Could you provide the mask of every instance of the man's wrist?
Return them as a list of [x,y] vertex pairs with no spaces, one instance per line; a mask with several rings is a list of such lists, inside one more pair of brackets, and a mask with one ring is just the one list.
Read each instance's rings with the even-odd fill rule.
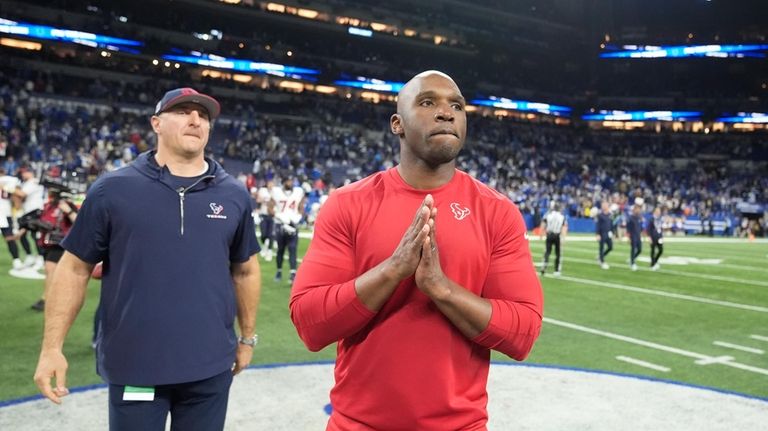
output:
[[450,297],[452,293],[452,288],[446,277],[440,282],[429,283],[431,284],[422,291],[433,301],[445,301]]
[[62,353],[63,349],[63,345],[52,344],[43,342],[41,349],[41,352],[46,353]]
[[392,256],[386,260],[381,268],[381,273],[385,279],[385,282],[391,282],[397,283],[401,282],[404,278],[394,262]]
[[252,334],[254,335],[248,337],[244,337],[242,336],[238,337],[238,343],[241,344],[249,346],[254,347],[258,344],[258,334]]

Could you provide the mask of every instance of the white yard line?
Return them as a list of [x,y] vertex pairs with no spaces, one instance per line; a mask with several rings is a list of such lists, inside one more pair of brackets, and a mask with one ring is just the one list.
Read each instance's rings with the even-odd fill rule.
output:
[[718,346],[723,347],[729,348],[741,351],[757,354],[764,354],[764,350],[755,348],[721,341],[714,341],[713,344]]
[[[751,285],[763,287],[768,287],[768,282],[753,280],[747,280],[709,274],[702,274],[694,272],[675,271],[673,270],[661,269],[655,272],[662,273],[683,276],[710,280],[719,281],[725,281],[740,284]],[[565,266],[568,262],[591,264],[598,268],[598,262],[595,260],[583,259],[565,256],[561,259],[561,263]],[[640,267],[639,270],[650,272],[651,268]],[[629,271],[628,265],[624,267],[626,271]],[[614,268],[618,267],[614,263]]]
[[[768,282],[753,280],[748,280],[709,274],[702,274],[694,272],[677,271],[665,269],[661,269],[656,272],[676,275],[710,280],[732,282],[732,283],[745,284],[764,287],[768,287]],[[644,271],[651,271],[651,268],[643,268]]]
[[[749,265],[742,265],[726,263],[720,263],[716,265],[700,264],[705,266],[713,266],[755,272],[768,273],[768,259],[763,260],[753,259],[757,262],[755,266]],[[576,253],[590,255],[595,257],[595,264],[597,261],[598,250],[596,243],[593,249],[586,249],[581,247],[580,243],[566,249],[564,243],[562,252],[564,257],[569,257],[569,253]],[[704,257],[694,255],[701,254],[701,251],[683,252],[679,250],[675,250],[675,255],[683,254],[702,259],[719,258],[725,260],[734,260],[726,253],[714,254]],[[537,250],[539,255],[543,255],[544,249]],[[671,253],[668,248],[664,253],[668,255]],[[609,257],[616,256],[612,252]],[[695,266],[699,264],[691,264]],[[664,254],[661,259],[664,259]]]
[[[713,238],[679,237],[669,237],[665,236],[664,239],[665,243],[691,243],[714,244],[768,244],[768,239],[764,238],[756,238],[753,242],[743,238]],[[575,235],[567,237],[566,241],[571,242],[596,242],[594,235]],[[529,241],[534,241],[543,242],[544,240],[540,236],[528,234]],[[619,238],[614,238],[614,242],[621,242]]]
[[615,357],[617,360],[644,367],[663,372],[669,372],[670,368],[641,360],[625,356],[620,355]]
[[752,334],[752,335],[749,336],[750,338],[761,341],[765,341],[768,342],[768,336],[764,336]]
[[[697,302],[758,312],[768,313],[768,307],[764,307],[753,305],[736,303],[727,301],[716,300],[702,297],[694,296],[638,287],[616,283],[599,281],[568,276],[561,276],[556,278],[562,280],[608,288],[623,290],[646,294]],[[555,278],[552,274],[546,276]]]
[[695,359],[695,363],[705,364],[714,359],[715,361],[710,363],[723,365],[768,376],[768,369],[743,364],[729,360],[720,360],[720,358],[706,355],[674,347],[664,345],[639,339],[596,329],[554,319],[545,317],[544,322],[555,325],[625,342],[675,354]]

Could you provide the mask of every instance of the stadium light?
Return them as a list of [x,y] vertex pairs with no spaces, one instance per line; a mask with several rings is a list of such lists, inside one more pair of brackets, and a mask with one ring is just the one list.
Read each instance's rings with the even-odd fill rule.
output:
[[512,110],[526,112],[535,112],[548,115],[559,116],[568,116],[573,110],[569,107],[544,103],[516,100],[500,97],[491,96],[486,99],[473,99],[470,103],[477,105]]
[[678,121],[687,121],[700,119],[701,115],[701,111],[671,111],[667,110],[655,111],[631,111],[609,110],[601,110],[596,113],[582,115],[582,119],[586,121]]
[[690,57],[743,58],[748,57],[761,58],[765,58],[768,50],[768,45],[764,44],[747,44],[729,45],[709,44],[711,45],[669,46],[637,45],[624,45],[620,48],[613,45],[601,46],[606,52],[600,54],[600,58],[675,58]]
[[360,36],[365,37],[369,37],[369,38],[373,36],[373,31],[371,30],[358,28],[356,27],[348,27],[348,33],[352,35]]
[[313,76],[320,74],[319,70],[285,65],[252,61],[252,60],[233,58],[228,58],[211,54],[204,54],[196,51],[195,55],[162,55],[163,59],[184,63],[230,70],[242,72],[261,73],[271,74],[277,76],[308,80],[316,80]]
[[9,47],[22,49],[39,51],[42,49],[42,45],[36,42],[26,41],[10,38],[0,38],[0,45]]
[[0,33],[10,34],[37,39],[50,40],[78,43],[82,41],[88,41],[97,44],[107,44],[136,47],[143,46],[143,42],[127,39],[119,38],[81,31],[69,29],[64,29],[41,25],[31,24],[0,18]]
[[335,84],[348,87],[357,88],[368,90],[392,93],[398,93],[405,84],[401,82],[387,81],[359,76],[354,80],[338,80],[334,81]]
[[726,123],[743,123],[764,124],[768,124],[768,113],[752,112],[739,112],[735,115],[725,115],[720,117],[716,119],[716,121]]

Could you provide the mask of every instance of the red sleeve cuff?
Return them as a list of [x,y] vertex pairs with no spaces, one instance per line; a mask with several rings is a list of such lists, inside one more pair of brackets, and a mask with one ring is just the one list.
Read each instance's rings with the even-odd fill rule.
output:
[[377,313],[367,308],[357,295],[355,287],[355,279],[343,284],[340,288],[339,294],[345,302],[349,301],[352,307],[359,313],[360,317],[363,317],[367,321]]
[[485,330],[471,340],[487,348],[493,349],[506,339],[507,333],[506,329],[500,325],[502,320],[498,300],[490,299],[492,309],[491,313],[491,317]]
[[471,340],[486,348],[496,350],[520,361],[525,359],[530,352],[536,339],[540,333],[542,318],[540,314],[525,304],[496,299],[489,299],[492,309],[491,318],[485,330]]

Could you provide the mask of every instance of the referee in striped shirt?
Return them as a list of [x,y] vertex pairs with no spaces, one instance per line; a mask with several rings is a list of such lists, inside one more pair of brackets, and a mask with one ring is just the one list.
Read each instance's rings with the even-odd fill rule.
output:
[[564,237],[567,231],[567,220],[560,210],[560,205],[553,201],[550,211],[544,217],[541,224],[541,231],[546,233],[546,250],[544,256],[544,260],[541,269],[541,275],[544,276],[549,261],[549,257],[554,245],[555,253],[555,269],[554,276],[561,276],[561,235]]

